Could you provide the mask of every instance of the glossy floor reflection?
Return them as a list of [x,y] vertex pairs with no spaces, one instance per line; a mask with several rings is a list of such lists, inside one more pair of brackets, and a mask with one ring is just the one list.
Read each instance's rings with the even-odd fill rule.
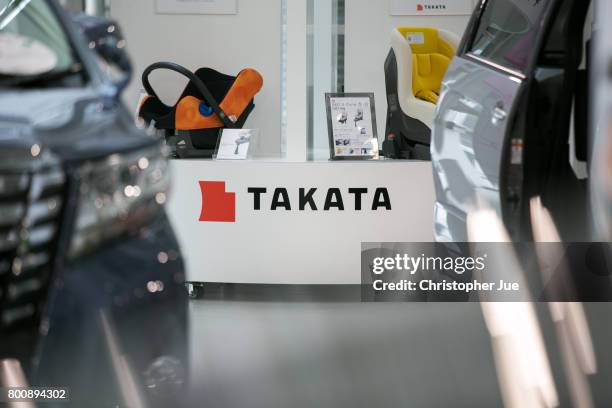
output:
[[[478,304],[389,304],[192,301],[190,306],[191,320],[191,354],[194,406],[267,408],[280,407],[495,407],[503,405],[488,333]],[[598,362],[598,374],[590,378],[595,406],[610,405],[612,399],[608,384],[612,374],[612,353],[609,346],[612,330],[612,304],[590,304],[586,306]],[[538,311],[562,407],[571,405],[554,336],[554,328],[546,318],[547,308],[539,304]]]
[[475,398],[483,406],[493,407],[501,404],[487,331],[478,305],[406,304],[262,303],[193,301],[191,305],[192,321],[191,347],[193,376],[198,400],[219,407],[335,407],[474,406]]

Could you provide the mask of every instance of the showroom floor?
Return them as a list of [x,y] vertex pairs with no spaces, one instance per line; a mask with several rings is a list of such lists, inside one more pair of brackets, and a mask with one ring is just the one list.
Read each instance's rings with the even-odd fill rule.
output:
[[[199,385],[195,393],[197,401],[213,402],[214,407],[330,407],[473,406],[475,395],[482,406],[500,406],[501,399],[491,352],[489,337],[478,304],[389,304],[236,302],[199,300],[191,302],[192,329],[191,344],[193,380]],[[598,339],[610,338],[612,332],[611,305],[587,305],[590,320],[600,322],[610,320],[611,324],[592,327],[594,342],[600,361],[612,361],[606,344],[598,345]],[[593,388],[606,387],[612,364],[600,364],[600,373],[592,382]],[[551,354],[553,369],[559,368],[559,359]],[[553,332],[552,327],[544,326],[546,336]],[[565,399],[565,390],[559,388],[560,398]]]
[[207,386],[196,391],[200,401],[214,401],[217,407],[365,407],[384,406],[388,407],[413,406],[457,406],[458,401],[473,401],[473,395],[481,390],[488,390],[480,399],[487,406],[498,406],[500,399],[486,329],[477,304],[465,304],[458,307],[434,304],[263,303],[193,301],[191,305],[192,319],[192,357],[194,381]]

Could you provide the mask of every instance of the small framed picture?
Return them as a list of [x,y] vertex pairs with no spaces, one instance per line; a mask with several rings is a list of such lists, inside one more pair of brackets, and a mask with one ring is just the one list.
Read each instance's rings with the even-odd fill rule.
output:
[[245,160],[249,158],[251,142],[256,138],[259,132],[255,129],[222,129],[215,155],[214,156],[216,160]]
[[326,102],[331,160],[377,160],[379,156],[379,147],[377,133],[374,93],[350,93],[344,94],[326,93]]

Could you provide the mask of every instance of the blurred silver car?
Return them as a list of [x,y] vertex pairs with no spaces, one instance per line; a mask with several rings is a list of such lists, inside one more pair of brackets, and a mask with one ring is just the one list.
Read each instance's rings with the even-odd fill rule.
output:
[[482,0],[473,14],[460,46],[444,80],[435,118],[431,148],[437,196],[435,210],[435,239],[440,242],[467,242],[466,221],[470,212],[484,206],[494,209],[502,218],[514,241],[531,240],[532,234],[529,213],[529,201],[538,197],[552,215],[564,240],[579,241],[591,238],[588,206],[589,126],[589,75],[593,12],[589,0]]
[[610,42],[612,31],[609,21],[612,16],[612,3],[606,0],[598,0],[597,5],[597,15],[595,21],[596,26],[601,27],[600,34],[596,37],[594,47],[595,53],[593,75],[592,94],[594,98],[592,113],[593,124],[590,144],[594,153],[590,170],[590,182],[591,205],[593,216],[592,224],[595,239],[605,242],[612,242],[612,182],[610,176],[612,172],[612,114],[612,43]]

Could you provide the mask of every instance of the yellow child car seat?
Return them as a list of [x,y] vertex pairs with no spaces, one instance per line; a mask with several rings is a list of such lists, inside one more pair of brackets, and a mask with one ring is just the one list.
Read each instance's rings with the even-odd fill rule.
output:
[[386,157],[430,160],[429,148],[435,108],[440,92],[441,84],[459,43],[459,38],[454,34],[447,31],[428,27],[400,27],[392,31],[391,50],[385,64],[385,71],[388,106],[386,133],[383,149]]

